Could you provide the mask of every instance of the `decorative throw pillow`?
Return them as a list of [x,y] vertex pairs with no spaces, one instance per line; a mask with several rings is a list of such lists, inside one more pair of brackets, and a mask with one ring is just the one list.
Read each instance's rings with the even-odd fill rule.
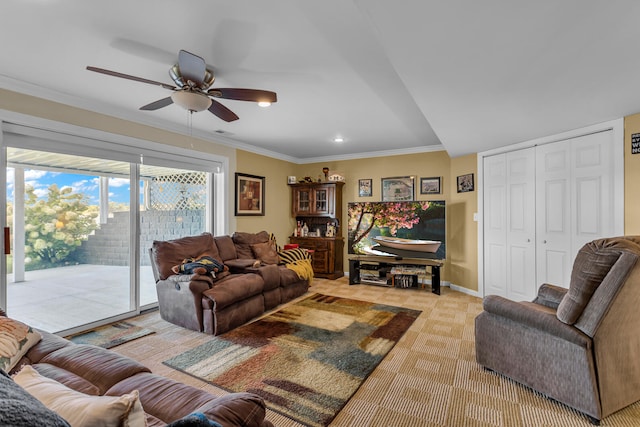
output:
[[11,371],[28,350],[40,341],[42,337],[39,333],[27,325],[14,319],[2,316],[0,319],[0,369],[7,372]]
[[311,255],[306,249],[300,248],[295,248],[291,249],[282,250],[278,252],[280,263],[285,264],[289,264],[298,261],[306,259],[312,259]]
[[273,243],[268,241],[268,242],[252,244],[251,247],[254,257],[260,260],[266,264],[278,264],[279,261],[278,254]]
[[21,386],[29,393],[35,397],[47,407],[60,415],[73,427],[146,427],[146,416],[140,402],[137,389],[122,396],[91,396],[74,390],[52,379],[41,375],[31,365],[26,365],[13,377],[15,382]]
[[43,404],[12,380],[4,371],[0,370],[0,424],[13,427],[31,427],[35,426],[58,427],[69,427],[69,424],[55,412],[47,408]]

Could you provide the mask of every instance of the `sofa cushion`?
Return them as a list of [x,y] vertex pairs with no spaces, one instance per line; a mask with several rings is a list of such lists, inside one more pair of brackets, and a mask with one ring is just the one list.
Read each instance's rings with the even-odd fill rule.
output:
[[40,401],[48,408],[56,412],[70,423],[72,427],[146,427],[146,419],[137,390],[121,396],[90,396],[74,390],[54,380],[41,375],[30,365],[27,365],[14,376],[15,382]]
[[221,258],[225,263],[226,261],[238,258],[235,245],[231,237],[227,235],[222,236],[218,236],[214,237],[214,240]]
[[558,306],[557,313],[558,319],[564,323],[571,325],[576,322],[594,293],[620,256],[620,252],[616,250],[605,249],[595,242],[590,242],[583,246],[578,253],[575,259],[571,275],[571,280],[569,289]]
[[239,232],[235,232],[232,237],[233,242],[235,243],[237,255],[238,258],[254,258],[253,252],[251,249],[252,244],[268,242],[269,240],[269,235],[266,231],[262,231],[258,233]]
[[220,257],[217,247],[214,243],[213,235],[209,233],[203,233],[203,235],[186,237],[178,239],[166,241],[154,241],[152,247],[152,255],[157,266],[160,280],[164,280],[173,274],[172,267],[179,265],[186,259],[191,258],[199,258],[203,256],[209,256],[221,262],[223,261]]
[[[116,383],[132,375],[142,372],[149,372],[148,368],[133,359],[103,348],[84,344],[75,344],[60,349],[42,358],[41,363],[47,363],[80,377],[95,385],[100,390],[99,394],[103,394]],[[62,377],[60,382],[66,383]],[[73,376],[67,376],[71,381]]]
[[11,371],[19,361],[28,351],[31,348],[40,341],[42,337],[38,332],[33,330],[30,326],[16,320],[4,316],[0,316],[0,368],[6,372]]
[[252,273],[244,274],[233,274],[219,281],[210,289],[206,290],[202,293],[203,297],[209,299],[215,303],[214,310],[220,311],[229,306],[243,300],[248,299],[253,296],[261,294],[264,288],[264,281],[259,275]]
[[254,258],[258,259],[266,264],[278,264],[279,260],[278,253],[276,249],[275,242],[271,241],[266,242],[251,244],[250,246],[254,255]]
[[69,427],[69,424],[59,415],[48,408],[25,390],[13,381],[5,372],[0,370],[0,419],[3,425],[15,427],[31,427],[35,426],[58,427]]

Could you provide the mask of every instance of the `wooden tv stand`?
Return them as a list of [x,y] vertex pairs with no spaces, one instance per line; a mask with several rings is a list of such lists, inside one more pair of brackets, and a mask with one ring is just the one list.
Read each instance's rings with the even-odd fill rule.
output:
[[[365,283],[385,286],[406,287],[410,287],[403,285],[398,286],[395,282],[397,276],[414,276],[412,284],[417,284],[418,276],[431,276],[431,281],[432,293],[440,295],[440,269],[444,264],[444,260],[437,259],[417,258],[411,258],[396,256],[358,255],[349,255],[349,285]],[[361,271],[365,265],[374,267],[372,269],[378,271],[379,280],[367,280],[362,278]],[[425,274],[419,274],[412,270],[412,268],[420,268],[425,267]],[[430,273],[426,273],[426,267],[429,267]],[[373,270],[370,268],[365,270]],[[406,268],[404,271],[402,267]]]

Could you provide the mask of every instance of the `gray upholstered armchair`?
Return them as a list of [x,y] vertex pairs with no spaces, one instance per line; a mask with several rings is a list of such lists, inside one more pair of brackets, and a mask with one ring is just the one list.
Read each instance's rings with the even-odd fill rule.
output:
[[640,261],[640,235],[596,240],[585,245],[575,258],[569,290],[543,283],[535,300],[531,302],[516,302],[492,295],[484,298],[483,305],[484,311],[475,320],[476,358],[479,364],[534,389],[587,415],[595,425],[599,423],[601,419],[635,402],[640,400]]

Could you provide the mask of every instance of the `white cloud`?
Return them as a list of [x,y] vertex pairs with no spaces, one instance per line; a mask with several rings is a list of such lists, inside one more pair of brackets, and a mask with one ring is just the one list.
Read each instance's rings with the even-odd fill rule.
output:
[[125,178],[109,178],[109,186],[117,187],[121,187],[127,185],[129,185],[130,180]]
[[37,170],[26,169],[24,172],[25,180],[36,180],[43,177],[47,174],[47,171]]
[[71,187],[75,193],[86,193],[95,191],[98,187],[95,179],[90,180],[82,180],[72,183]]

